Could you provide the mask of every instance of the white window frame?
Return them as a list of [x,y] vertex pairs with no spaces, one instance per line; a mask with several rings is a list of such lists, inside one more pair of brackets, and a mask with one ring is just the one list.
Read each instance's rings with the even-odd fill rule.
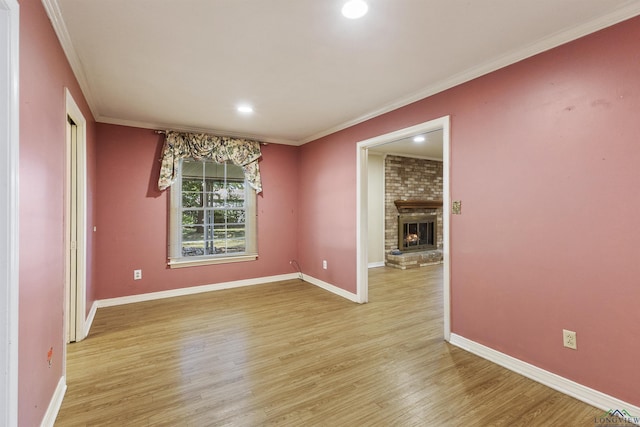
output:
[[182,169],[183,159],[179,164],[177,178],[170,188],[170,194],[168,246],[168,264],[170,268],[179,268],[195,266],[251,261],[256,260],[258,256],[257,245],[257,194],[245,178],[245,230],[246,248],[244,252],[231,254],[193,256],[186,257],[182,255]]

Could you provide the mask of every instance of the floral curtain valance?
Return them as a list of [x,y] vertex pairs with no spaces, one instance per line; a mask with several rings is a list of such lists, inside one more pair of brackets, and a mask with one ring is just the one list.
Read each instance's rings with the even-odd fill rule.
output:
[[177,178],[177,172],[180,159],[191,158],[198,160],[210,159],[218,163],[229,161],[243,168],[245,176],[249,184],[259,194],[262,190],[258,160],[261,156],[260,144],[256,141],[227,137],[221,137],[204,134],[184,133],[172,131],[167,131],[163,151],[161,169],[157,187],[163,191],[173,184]]

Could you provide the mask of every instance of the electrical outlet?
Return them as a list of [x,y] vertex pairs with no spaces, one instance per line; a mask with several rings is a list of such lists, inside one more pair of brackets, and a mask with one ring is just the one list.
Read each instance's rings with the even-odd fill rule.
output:
[[322,263],[322,268],[326,270],[328,267],[327,261],[325,260],[323,260]]
[[142,278],[142,270],[134,270],[134,280],[141,280]]
[[577,350],[577,339],[576,332],[568,330],[563,329],[563,343],[564,347],[570,348],[576,350]]

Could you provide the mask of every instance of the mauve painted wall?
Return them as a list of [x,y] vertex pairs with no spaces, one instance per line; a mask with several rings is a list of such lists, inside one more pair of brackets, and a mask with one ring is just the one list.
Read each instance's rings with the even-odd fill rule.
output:
[[[299,261],[302,272],[306,274],[344,289],[356,294],[356,199],[355,195],[356,177],[354,167],[356,163],[356,150],[349,139],[341,138],[347,132],[343,132],[333,137],[300,147],[299,224],[297,234],[300,238],[298,243]],[[322,269],[322,260],[327,260],[327,270]]]
[[[299,248],[301,263],[308,273],[353,292],[355,288],[355,256],[356,142],[367,138],[451,114],[451,197],[463,201],[462,215],[451,217],[451,261],[452,331],[457,334],[633,404],[640,405],[640,369],[636,366],[640,348],[640,307],[640,229],[638,225],[640,174],[640,18],[633,19],[306,145],[300,149],[300,210],[299,235],[306,235]],[[562,328],[578,331],[578,351],[562,348]],[[323,257],[329,257],[329,271],[322,271],[318,264]]]
[[[64,336],[65,328],[63,322],[65,284],[64,189],[66,167],[65,150],[65,96],[64,87],[68,87],[87,120],[88,158],[88,229],[92,229],[94,174],[91,166],[95,161],[93,119],[40,1],[36,0],[21,0],[20,5],[20,237],[19,364],[19,424],[26,426],[39,425],[50,402],[57,384],[62,375]],[[93,271],[91,267],[94,243],[92,234],[88,233],[88,296],[93,295]],[[47,351],[53,347],[52,367],[47,366]]]
[[[174,269],[167,268],[167,192],[158,191],[157,186],[163,137],[150,130],[105,124],[97,124],[97,258],[95,266],[97,273],[97,298],[102,299],[126,296],[173,289],[291,273],[295,272],[289,261],[297,257],[297,239],[295,231],[297,224],[297,147],[271,144],[262,147],[263,158],[260,164],[264,191],[258,198],[258,239],[259,259],[255,261]],[[143,280],[133,281],[133,269],[143,269]]]

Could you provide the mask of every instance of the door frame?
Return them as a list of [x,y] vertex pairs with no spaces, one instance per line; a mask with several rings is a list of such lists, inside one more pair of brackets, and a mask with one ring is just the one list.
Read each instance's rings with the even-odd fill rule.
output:
[[450,304],[450,116],[445,116],[440,118],[371,138],[357,143],[357,221],[356,228],[357,250],[357,300],[361,303],[368,303],[368,247],[367,243],[368,223],[368,149],[418,134],[443,129],[443,269],[443,307],[444,339],[449,342],[451,333]]
[[0,0],[0,21],[5,30],[0,36],[0,140],[7,142],[0,144],[0,169],[2,176],[0,186],[0,206],[4,206],[0,214],[0,326],[0,392],[0,425],[16,426],[18,422],[18,383],[19,281],[19,6],[16,0]]
[[[77,277],[75,315],[75,341],[82,341],[86,336],[85,325],[86,303],[86,254],[87,250],[86,237],[86,176],[87,172],[86,161],[86,121],[81,111],[74,100],[68,88],[65,88],[65,99],[66,105],[65,126],[70,117],[77,127],[76,157],[77,161],[77,217],[76,221],[77,237],[76,245],[77,257],[76,265]],[[70,205],[71,169],[72,165],[71,158],[71,142],[70,135],[66,134],[66,149],[65,208],[65,299],[65,325],[67,333],[65,333],[65,343],[68,339],[70,326],[69,309],[69,301],[71,293],[69,275],[70,277],[72,244],[70,236]]]

